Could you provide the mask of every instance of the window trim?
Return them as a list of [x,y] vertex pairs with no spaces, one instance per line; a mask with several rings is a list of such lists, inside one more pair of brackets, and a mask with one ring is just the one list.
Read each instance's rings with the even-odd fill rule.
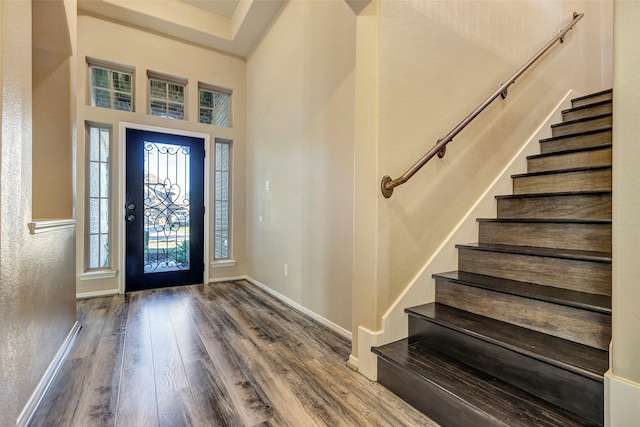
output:
[[94,67],[105,69],[118,72],[131,74],[131,111],[121,110],[110,108],[117,111],[128,112],[136,112],[135,99],[135,94],[136,88],[135,82],[136,78],[135,71],[136,70],[134,66],[124,64],[100,59],[94,57],[86,56],[85,58],[87,66],[87,82],[86,105],[98,108],[102,108],[104,107],[93,106],[91,101],[92,97],[92,90],[93,86],[92,83],[91,68]]
[[[168,118],[166,119],[188,121],[188,106],[189,100],[188,93],[189,89],[188,84],[189,79],[173,75],[155,71],[147,70],[147,115],[153,117]],[[184,87],[184,98],[183,105],[184,117],[181,119],[175,119],[168,116],[157,116],[151,114],[151,80],[155,80],[162,81],[169,84],[177,84]],[[169,103],[168,96],[165,102]],[[167,112],[168,110],[168,104],[167,106]]]
[[[112,271],[113,261],[113,244],[114,226],[113,197],[114,193],[113,182],[113,173],[114,169],[113,154],[113,127],[111,124],[92,121],[85,121],[85,136],[84,185],[84,252],[84,274],[98,272],[107,272]],[[108,169],[109,177],[108,182],[109,186],[108,193],[108,204],[109,208],[108,221],[108,237],[109,249],[107,266],[103,267],[89,267],[90,261],[90,239],[91,235],[90,230],[90,154],[90,128],[109,129],[109,160]]]
[[[221,138],[214,138],[213,157],[213,170],[212,207],[213,211],[212,220],[213,225],[212,230],[212,266],[226,266],[235,265],[235,261],[233,257],[233,203],[234,199],[233,162],[233,140]],[[229,148],[228,187],[227,226],[227,257],[223,258],[216,258],[216,247],[215,243],[216,233],[216,227],[215,225],[217,212],[216,211],[216,178],[216,146],[218,143],[227,144]]]
[[214,126],[219,126],[214,124],[210,123],[206,123],[200,122],[200,110],[202,107],[200,103],[200,93],[202,90],[210,92],[223,94],[229,96],[229,126],[220,126],[218,127],[222,127],[233,128],[233,105],[234,107],[233,98],[233,89],[201,82],[198,82],[198,123]]

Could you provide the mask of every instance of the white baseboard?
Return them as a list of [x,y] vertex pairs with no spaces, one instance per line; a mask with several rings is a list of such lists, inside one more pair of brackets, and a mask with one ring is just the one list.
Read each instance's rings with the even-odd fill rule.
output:
[[617,427],[640,426],[640,384],[632,382],[617,376],[609,371],[605,373],[605,427]]
[[352,340],[352,333],[331,321],[323,317],[285,296],[254,279],[247,276],[244,279],[256,286],[260,288],[281,301],[295,309],[303,313],[347,339]]
[[19,427],[27,426],[46,393],[56,376],[59,370],[66,358],[73,345],[81,326],[77,321],[69,333],[32,394],[17,419],[16,424]]
[[245,274],[241,276],[226,277],[216,278],[209,278],[208,284],[209,283],[226,282],[231,281],[244,280],[248,280],[248,278]]
[[526,156],[539,153],[539,139],[551,136],[550,125],[561,121],[561,111],[570,107],[570,99],[577,94],[571,89],[557,104],[553,111],[545,118],[509,162],[448,235],[382,317],[380,331],[370,331],[359,327],[358,342],[359,371],[368,378],[373,379],[377,377],[377,363],[368,360],[375,357],[370,351],[371,346],[384,345],[407,337],[408,329],[408,317],[404,312],[405,308],[435,301],[435,281],[431,274],[457,269],[457,253],[456,244],[477,241],[478,229],[476,217],[496,217],[496,206],[495,195],[512,193],[512,174],[525,172],[526,168]]
[[377,381],[377,366],[378,358],[371,350],[372,347],[376,347],[380,345],[379,340],[382,334],[382,331],[374,332],[362,327],[358,327],[358,371],[367,378],[373,381]]
[[347,362],[348,366],[356,371],[358,371],[359,370],[358,365],[358,358],[357,358],[352,354],[351,353]]
[[116,295],[120,293],[118,289],[109,289],[107,290],[84,292],[76,293],[76,299],[83,299],[95,297],[106,296]]

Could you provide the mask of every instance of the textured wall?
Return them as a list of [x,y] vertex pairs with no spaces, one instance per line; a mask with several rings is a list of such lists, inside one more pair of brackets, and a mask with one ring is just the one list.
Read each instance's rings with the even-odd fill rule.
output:
[[[315,313],[347,330],[351,330],[351,312],[353,232],[353,163],[355,63],[355,15],[344,1],[292,1],[285,6],[263,39],[248,58],[247,84],[248,92],[248,164],[249,182],[248,215],[250,276]],[[284,264],[288,264],[288,277],[284,276]]]
[[[374,232],[376,248],[356,246],[356,264],[374,280],[356,280],[354,294],[354,323],[374,331],[379,329],[381,316],[410,282],[469,208],[559,99],[570,89],[585,93],[611,87],[610,74],[601,71],[611,67],[610,49],[603,45],[610,38],[611,26],[604,22],[603,9],[611,8],[611,2],[571,1],[407,1],[379,1],[377,28],[369,32],[370,42],[377,45],[377,66],[367,65],[371,81],[377,81],[377,109],[368,115],[378,141],[377,156],[374,162],[360,159],[372,157],[366,150],[366,140],[356,155],[356,176],[377,175],[367,191],[377,191],[378,197],[356,205],[356,236]],[[506,100],[498,99],[450,144],[445,159],[435,159],[403,186],[397,189],[391,199],[382,199],[378,189],[382,175],[399,176],[499,86],[569,21],[574,10],[585,13],[585,17],[568,36],[564,44],[558,46],[513,85]],[[368,100],[356,105],[356,113],[373,109]],[[358,228],[377,215],[375,230]],[[358,24],[367,25],[362,16]]]
[[15,425],[16,419],[75,322],[74,243],[73,229],[30,236],[27,225],[32,219],[32,153],[31,6],[31,2],[3,1],[0,5],[0,84],[2,91],[0,106],[2,119],[0,181],[0,425]]

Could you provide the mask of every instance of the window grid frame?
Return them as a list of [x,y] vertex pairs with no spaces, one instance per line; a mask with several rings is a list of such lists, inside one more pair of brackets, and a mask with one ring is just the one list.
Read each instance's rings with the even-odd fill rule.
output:
[[[187,121],[188,119],[187,111],[188,101],[188,79],[185,79],[147,70],[147,89],[148,101],[147,106],[149,115],[155,117],[159,117],[177,120]],[[170,99],[170,85],[174,85],[182,87],[182,102],[176,101]],[[161,98],[153,96],[152,86],[154,81],[165,84],[164,97]],[[182,107],[182,117],[180,118],[170,116],[170,104],[179,105]],[[165,111],[164,115],[156,114],[153,113],[152,102],[163,103]]]
[[[233,170],[232,166],[233,158],[233,141],[219,138],[215,138],[214,143],[214,162],[213,215],[213,261],[216,262],[232,260],[232,201],[233,197],[232,186],[232,177]],[[227,189],[225,197],[219,197],[217,189],[219,173],[226,174]],[[226,170],[218,165],[223,166],[223,161],[218,162],[218,146],[226,146],[227,157],[226,162]],[[224,212],[222,207],[225,203],[226,211],[226,228],[217,225],[222,224],[222,220],[218,221],[218,215],[220,210]],[[226,232],[226,247],[222,238],[218,243],[218,234]],[[226,252],[225,256],[217,256],[218,253],[222,254],[224,249]]]
[[[85,126],[85,205],[85,265],[84,272],[90,272],[107,271],[111,270],[113,260],[111,247],[112,241],[112,188],[112,171],[113,127],[109,124],[86,121]],[[108,140],[106,154],[106,160],[102,160],[102,153],[98,145],[98,160],[91,160],[91,128],[99,130],[99,138],[105,130],[108,134]],[[91,196],[91,177],[92,164],[98,164],[98,196]],[[92,198],[98,200],[98,233],[91,231],[92,224],[91,207]],[[92,236],[98,236],[98,266],[92,266],[91,248]],[[100,168],[101,164],[106,164],[106,195],[103,195]],[[100,223],[103,205],[106,207],[106,232],[102,232]],[[106,249],[102,247],[102,237],[106,237]],[[106,256],[106,265],[100,265],[103,255]]]
[[[198,89],[198,123],[229,128],[233,128],[233,90],[211,85],[200,83]],[[216,95],[222,95],[228,97],[227,108],[223,110],[217,108],[215,101]],[[228,124],[226,125],[216,124],[216,113],[221,112],[226,112],[228,120]],[[213,105],[210,107],[202,104],[202,92],[206,92],[211,93],[213,101]],[[204,121],[202,120],[202,110],[211,111],[212,122]]]
[[[88,68],[88,85],[89,89],[87,102],[90,106],[126,112],[135,112],[135,68],[87,57],[86,59]],[[128,92],[114,88],[113,79],[113,73],[128,75],[130,80],[130,92]],[[108,71],[109,86],[108,88],[100,86],[94,86],[93,72],[93,68]],[[94,90],[109,91],[109,107],[98,105],[94,102]],[[114,108],[117,94],[129,95],[130,99],[129,105],[131,109]]]

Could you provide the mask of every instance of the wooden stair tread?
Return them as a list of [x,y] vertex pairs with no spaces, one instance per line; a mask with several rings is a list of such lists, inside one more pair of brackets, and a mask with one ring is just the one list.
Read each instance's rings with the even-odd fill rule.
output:
[[595,425],[491,376],[452,359],[408,339],[404,339],[381,347],[370,349],[380,358],[401,370],[408,371],[422,382],[434,384],[437,389],[457,398],[474,408],[476,412],[486,414],[486,423],[491,423],[492,418],[498,425],[511,426],[588,426]]
[[507,199],[530,198],[536,198],[548,196],[565,196],[588,195],[609,195],[613,194],[611,190],[591,190],[587,191],[574,191],[566,192],[544,193],[529,193],[521,194],[499,195],[495,196],[496,199]]
[[612,147],[612,144],[604,144],[593,146],[587,146],[589,147],[571,149],[558,151],[553,152],[527,156],[527,160],[531,160],[551,157],[570,154],[576,153],[593,151],[602,150],[608,149]]
[[601,95],[608,94],[613,92],[613,88],[609,88],[611,89],[608,89],[597,92],[583,96],[571,99],[571,102],[574,102],[583,100],[596,97]]
[[419,317],[474,337],[545,362],[602,383],[605,373],[608,369],[608,352],[581,344],[476,314],[441,304],[436,302],[405,309],[405,312],[413,316]]
[[578,136],[582,136],[594,134],[599,133],[608,132],[612,130],[612,126],[606,126],[606,127],[573,133],[565,135],[557,136],[538,140],[541,143],[556,141],[572,138]]
[[567,113],[588,109],[595,106],[596,106],[608,104],[612,104],[612,99],[606,99],[608,100],[603,100],[594,102],[589,104],[582,105],[577,107],[573,107],[568,109],[562,110],[561,113]]
[[477,222],[513,223],[534,223],[549,224],[553,223],[576,224],[610,224],[613,222],[609,219],[581,219],[549,218],[477,218]]
[[609,165],[607,166],[594,166],[574,168],[567,169],[546,171],[534,172],[519,174],[512,175],[512,178],[518,178],[538,176],[548,175],[569,173],[578,172],[592,171],[605,170],[609,170],[613,168]]
[[463,249],[468,249],[484,251],[501,252],[528,255],[559,258],[580,260],[607,263],[611,263],[611,253],[594,251],[573,250],[563,249],[508,245],[475,243],[468,244],[456,244],[456,248]]
[[555,128],[566,126],[578,123],[583,123],[596,120],[607,117],[612,116],[612,113],[606,113],[604,114],[600,114],[589,117],[572,120],[560,122],[561,123],[552,124],[551,127],[552,129]]
[[477,287],[493,291],[530,298],[553,303],[587,310],[607,314],[611,314],[611,297],[604,295],[594,294],[556,287],[548,286],[484,275],[460,271],[453,271],[451,272],[434,274],[433,277],[442,279],[469,286]]

